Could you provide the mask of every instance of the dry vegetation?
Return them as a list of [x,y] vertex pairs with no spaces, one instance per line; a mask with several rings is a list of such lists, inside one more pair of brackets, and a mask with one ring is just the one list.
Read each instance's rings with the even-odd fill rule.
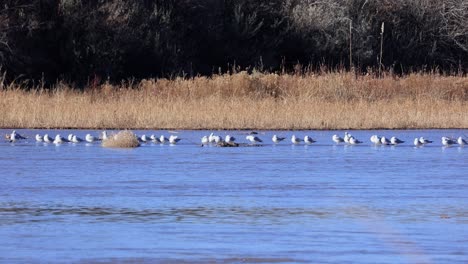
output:
[[116,134],[110,135],[108,139],[104,140],[103,139],[102,145],[103,147],[112,148],[135,148],[140,146],[139,142],[137,138],[134,133],[128,130],[123,130],[125,131],[121,131]]
[[37,88],[28,91],[16,84],[0,87],[0,108],[2,115],[0,127],[7,128],[84,128],[101,129],[105,128],[124,129],[369,129],[386,128],[390,129],[435,128],[468,128],[468,78],[459,76],[442,76],[434,74],[413,74],[403,77],[389,76],[378,78],[371,76],[357,76],[348,72],[342,72],[315,74],[309,73],[292,75],[286,74],[279,75],[254,72],[250,74],[241,72],[207,77],[144,80],[137,83],[124,83],[120,85],[105,84],[80,91],[61,83],[51,90]]

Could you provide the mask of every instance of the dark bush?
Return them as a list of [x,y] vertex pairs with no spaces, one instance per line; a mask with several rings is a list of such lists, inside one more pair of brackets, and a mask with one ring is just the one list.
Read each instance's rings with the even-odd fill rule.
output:
[[293,0],[254,1],[242,0],[162,0],[148,1],[115,0],[103,1],[57,0],[2,0],[0,8],[0,66],[10,80],[19,78],[37,81],[43,80],[52,83],[60,79],[82,85],[110,80],[117,81],[124,79],[179,75],[208,75],[214,72],[231,70],[236,67],[243,69],[251,67],[274,71],[280,69],[293,70],[296,64],[333,67],[350,66],[350,48],[353,65],[362,69],[378,67],[380,53],[381,25],[385,22],[382,65],[388,69],[403,73],[413,70],[468,71],[468,1],[450,0],[347,0],[343,1]]

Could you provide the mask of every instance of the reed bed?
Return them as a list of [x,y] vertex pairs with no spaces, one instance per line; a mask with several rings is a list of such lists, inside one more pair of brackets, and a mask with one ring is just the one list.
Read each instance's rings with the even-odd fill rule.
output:
[[103,147],[110,148],[135,148],[140,146],[139,142],[135,134],[132,132],[128,130],[124,130],[114,134],[110,135],[108,139],[103,140],[102,145]]
[[24,89],[18,84],[3,85],[0,89],[0,128],[43,128],[134,129],[384,129],[468,128],[468,78],[461,76],[445,76],[433,74],[412,74],[402,77],[388,76],[381,78],[370,76],[358,76],[349,72],[339,72],[320,74],[309,73],[296,75],[240,72],[235,74],[225,74],[206,77],[143,80],[139,82],[126,82],[119,85],[105,84],[80,90],[60,82],[52,89]]

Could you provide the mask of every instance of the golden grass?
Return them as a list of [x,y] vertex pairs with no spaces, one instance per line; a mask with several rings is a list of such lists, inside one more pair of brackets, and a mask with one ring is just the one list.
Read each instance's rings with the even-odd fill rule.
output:
[[388,76],[383,78],[375,78],[371,76],[357,76],[348,72],[338,72],[322,74],[284,75],[240,72],[232,75],[225,74],[207,77],[143,80],[137,83],[109,84],[78,91],[61,82],[52,90],[37,89],[27,91],[15,84],[0,88],[0,107],[1,113],[0,128],[33,128],[146,129],[365,129],[468,128],[468,78],[456,76],[443,76],[432,74],[413,74],[403,77]]
[[133,132],[126,130],[122,130],[124,131],[121,131],[116,134],[110,135],[108,139],[104,140],[103,139],[102,145],[103,147],[112,148],[135,148],[140,146],[139,142],[137,138]]

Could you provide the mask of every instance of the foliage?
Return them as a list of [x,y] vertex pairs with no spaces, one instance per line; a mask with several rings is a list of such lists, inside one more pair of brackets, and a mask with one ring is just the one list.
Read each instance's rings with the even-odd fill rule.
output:
[[149,1],[111,0],[107,1],[55,0],[3,0],[0,9],[0,66],[10,80],[18,78],[55,82],[59,79],[83,85],[101,83],[107,80],[118,81],[124,79],[182,75],[209,75],[213,73],[256,67],[262,70],[292,70],[296,64],[316,66],[323,65],[334,67],[350,65],[349,57],[350,45],[352,53],[352,64],[361,69],[377,67],[380,54],[381,23],[385,23],[382,62],[386,68],[400,72],[437,69],[446,72],[467,72],[468,65],[468,1],[450,0],[288,0],[284,1],[276,0],[159,0]]

